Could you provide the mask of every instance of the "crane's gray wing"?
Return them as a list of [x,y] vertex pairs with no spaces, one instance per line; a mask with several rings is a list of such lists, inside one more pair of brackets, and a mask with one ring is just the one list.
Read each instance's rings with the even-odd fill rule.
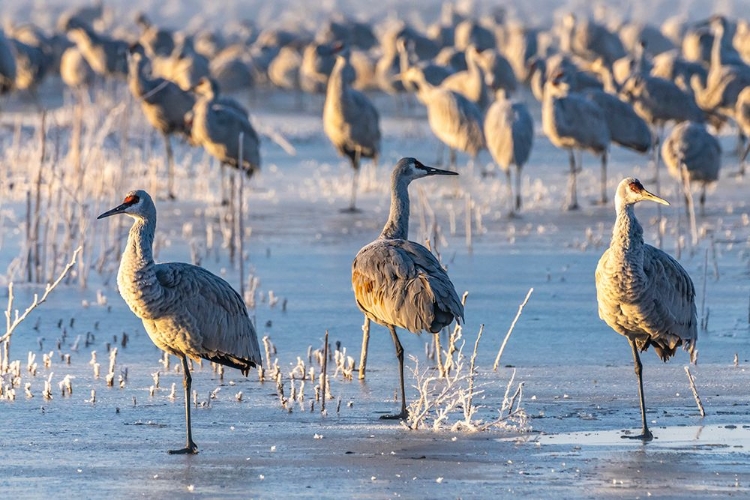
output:
[[349,89],[348,94],[351,100],[348,106],[345,106],[344,111],[346,119],[345,122],[350,126],[350,136],[355,143],[370,149],[377,153],[380,149],[381,134],[379,126],[379,115],[377,110],[370,100],[362,93],[353,89]]
[[607,148],[610,141],[610,133],[602,109],[596,104],[578,95],[571,94],[563,98],[556,99],[554,105],[554,111],[557,131],[560,136],[575,138],[579,143],[584,144],[589,148],[603,150]]
[[[643,267],[647,280],[647,288],[651,295],[651,313],[644,316],[644,323],[650,330],[653,344],[659,348],[659,342],[663,342],[670,356],[674,351],[674,347],[682,341],[684,348],[690,352],[692,360],[695,356],[695,344],[697,340],[697,315],[695,301],[695,290],[693,282],[686,270],[670,255],[648,244],[643,245],[644,254]],[[657,353],[663,357],[657,348]]]
[[532,117],[527,107],[522,103],[515,103],[512,105],[513,115],[513,123],[512,128],[514,164],[522,166],[527,162],[533,145],[534,131],[534,126]]
[[[234,366],[242,364],[252,366],[261,364],[260,350],[255,329],[248,315],[246,306],[238,293],[223,279],[200,267],[182,263],[166,263],[156,265],[156,275],[165,292],[164,302],[171,304],[170,310],[179,312],[171,319],[177,328],[191,328],[191,335],[200,334],[200,353],[202,357]],[[190,325],[182,325],[183,320]]]
[[477,106],[462,95],[448,90],[430,93],[430,98],[435,100],[428,107],[428,119],[430,126],[437,137],[450,147],[456,148],[466,151],[471,155],[484,148],[485,144],[482,113]]
[[368,317],[381,324],[398,326],[415,333],[425,330],[435,333],[454,320],[463,320],[463,307],[450,280],[435,257],[424,246],[405,240],[377,240],[361,250],[355,258],[352,268],[352,282],[358,306]]

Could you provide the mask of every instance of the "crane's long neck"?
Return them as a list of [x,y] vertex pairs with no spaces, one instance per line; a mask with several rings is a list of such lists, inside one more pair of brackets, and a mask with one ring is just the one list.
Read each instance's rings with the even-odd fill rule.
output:
[[712,46],[709,68],[717,71],[721,67],[722,63],[721,55],[722,45],[722,40],[724,31],[722,26],[719,24],[714,30],[714,36]]
[[150,317],[150,306],[161,297],[163,291],[157,279],[152,247],[155,233],[156,220],[155,215],[151,218],[136,219],[130,230],[126,248],[122,257],[117,279],[119,291],[129,306],[140,318]]
[[345,59],[340,57],[337,59],[328,81],[327,88],[327,95],[334,96],[338,96],[344,94],[348,82],[345,81],[344,72],[349,63]]
[[383,239],[408,239],[408,232],[410,209],[410,204],[408,190],[408,181],[396,179],[392,179],[391,194],[391,200],[389,218],[380,236]]
[[610,246],[610,250],[629,258],[625,259],[626,262],[642,262],[643,243],[643,231],[642,227],[635,216],[633,203],[629,205],[618,207],[616,220],[614,225],[612,238]]
[[155,86],[155,82],[146,77],[145,72],[146,61],[142,58],[136,63],[132,63],[129,69],[128,82],[131,92],[135,97],[140,98],[152,91]]

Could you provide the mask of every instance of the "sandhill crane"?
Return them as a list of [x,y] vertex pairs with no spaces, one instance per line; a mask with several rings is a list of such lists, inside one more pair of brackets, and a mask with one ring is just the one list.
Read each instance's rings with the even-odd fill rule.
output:
[[[329,44],[327,43],[312,43],[305,47],[302,57],[302,63],[299,70],[300,86],[303,91],[309,93],[326,93],[328,79],[336,62],[336,58],[335,53],[339,46],[338,43]],[[349,66],[350,70],[353,75],[353,69]]]
[[643,432],[637,436],[625,436],[649,441],[654,438],[647,425],[645,403],[643,392],[642,369],[639,353],[653,346],[658,356],[665,362],[675,354],[677,346],[682,345],[690,353],[691,361],[696,359],[697,324],[694,287],[691,278],[681,265],[665,252],[645,243],[643,239],[643,230],[635,216],[634,206],[638,201],[649,200],[668,205],[666,201],[647,191],[639,180],[631,177],[620,181],[615,198],[616,220],[610,245],[600,259],[595,274],[599,317],[618,333],[627,337],[631,346],[638,383]]
[[[629,77],[633,74],[640,73],[650,73],[653,65],[647,56],[645,42],[642,41],[635,46],[632,54],[616,60],[611,66],[612,74],[616,82],[621,85]],[[599,61],[604,64],[600,58]]]
[[75,43],[90,66],[99,75],[109,77],[126,77],[128,73],[127,54],[129,49],[127,42],[113,39],[98,33],[84,24],[77,21],[75,17],[69,21],[66,29],[69,38]]
[[429,125],[433,133],[450,149],[450,164],[455,169],[456,157],[455,149],[467,152],[473,159],[485,146],[482,113],[477,106],[462,95],[443,88],[430,85],[420,71],[415,68],[411,68],[401,76],[406,81],[410,81],[418,86],[417,97],[427,108]]
[[[484,123],[484,132],[488,150],[501,169],[505,172],[511,196],[511,214],[516,210],[520,210],[522,204],[521,187],[521,171],[529,156],[533,144],[534,132],[533,120],[527,108],[523,103],[515,102],[506,99],[504,91],[500,90],[496,94],[496,100],[487,111]],[[516,168],[516,189],[514,200],[510,169],[512,163]]]
[[546,82],[561,71],[565,73],[568,84],[571,91],[576,92],[591,88],[602,88],[602,82],[594,74],[581,70],[574,61],[568,55],[559,53],[546,58],[536,56],[530,60],[529,75],[529,84],[533,94],[540,103],[544,101],[544,87]]
[[399,38],[397,45],[401,73],[405,73],[410,68],[414,67],[423,73],[426,80],[431,84],[435,86],[439,85],[449,76],[454,73],[451,68],[438,64],[432,61],[418,61],[413,52],[413,43]]
[[495,35],[492,30],[472,19],[465,19],[456,25],[454,35],[454,46],[459,50],[466,50],[470,46],[474,46],[480,51],[496,47]]
[[175,44],[175,48],[169,58],[165,59],[162,58],[154,60],[163,60],[165,64],[160,64],[157,72],[157,67],[153,68],[155,74],[157,74],[176,83],[180,88],[187,91],[197,85],[201,78],[210,76],[210,66],[207,58],[195,50],[192,36],[182,35],[176,37]]
[[561,39],[561,50],[565,53],[573,53],[585,59],[592,61],[600,56],[606,63],[610,64],[627,55],[619,38],[602,25],[588,19],[578,20],[574,14],[570,13],[563,17]]
[[[750,137],[750,87],[746,87],[739,95],[737,101],[735,112],[735,119],[741,131],[746,137]],[[740,156],[739,175],[744,177],[745,169],[745,161],[750,150],[750,143],[749,143]]]
[[[194,89],[198,97],[193,109],[191,122],[191,133],[192,141],[196,144],[202,145],[210,155],[218,159],[221,165],[230,165],[245,171],[249,178],[256,171],[260,169],[259,137],[249,121],[248,116],[229,106],[221,104],[216,95],[216,87],[209,78],[202,78]],[[242,166],[239,159],[240,140],[240,133],[243,133],[242,152]]]
[[647,152],[652,146],[653,141],[652,132],[645,120],[637,114],[630,103],[622,101],[617,96],[601,90],[591,89],[584,91],[584,95],[598,105],[602,110],[609,129],[612,142],[628,149],[641,153]]
[[36,98],[36,89],[49,70],[52,63],[50,54],[46,51],[46,47],[40,46],[30,45],[12,37],[10,41],[13,47],[16,58],[16,69],[15,88],[21,90],[29,90]]
[[145,13],[140,12],[136,15],[135,22],[141,29],[141,34],[139,38],[139,42],[144,48],[148,56],[152,58],[156,56],[161,57],[169,57],[174,50],[175,44],[173,36],[171,32],[167,30],[158,28],[149,19]]
[[502,88],[508,96],[516,91],[518,84],[514,71],[508,60],[495,49],[487,49],[478,54],[477,62],[484,72],[485,76],[485,81],[490,91],[496,91]]
[[352,264],[352,284],[357,305],[367,318],[388,328],[394,343],[399,364],[401,403],[400,414],[380,417],[403,419],[407,417],[403,367],[403,349],[396,332],[396,326],[417,334],[425,330],[435,334],[454,321],[463,321],[465,311],[447,274],[433,254],[420,244],[408,240],[409,206],[408,184],[413,180],[432,175],[458,175],[454,172],[427,167],[414,158],[402,158],[394,168],[391,179],[391,201],[389,217],[379,238],[364,247],[359,251]]
[[721,163],[721,148],[717,139],[707,131],[703,124],[692,122],[683,122],[674,127],[662,146],[661,154],[671,176],[680,182],[684,189],[689,189],[683,182],[682,166],[684,165],[688,181],[700,183],[701,187],[700,204],[701,214],[704,214],[705,208],[706,186],[710,183],[717,181]]
[[79,90],[89,86],[93,83],[95,75],[91,67],[81,53],[77,46],[72,46],[65,50],[62,55],[60,63],[60,73],[62,81],[70,88]]
[[659,164],[658,145],[662,143],[664,126],[668,122],[703,121],[705,116],[693,97],[682,90],[672,81],[646,74],[636,73],[627,79],[619,91],[619,95],[623,100],[632,104],[634,110],[653,128],[653,159],[658,193],[659,179]]
[[0,28],[0,94],[5,94],[14,88],[16,78],[17,70],[16,60],[14,54],[12,44],[5,35],[4,31]]
[[639,22],[629,22],[620,28],[617,33],[626,51],[634,52],[641,42],[645,42],[649,54],[653,55],[657,55],[667,51],[675,49],[675,44],[656,27],[650,24]]
[[291,46],[281,47],[281,49],[268,66],[268,77],[272,84],[284,90],[296,90],[300,89],[299,71],[302,62],[302,58],[297,49]]
[[440,85],[442,89],[450,90],[462,95],[477,105],[480,110],[484,111],[489,106],[490,98],[488,89],[485,79],[485,73],[478,63],[479,54],[477,50],[474,46],[469,46],[465,52],[466,56],[467,70],[458,72],[451,75],[444,79]]
[[361,158],[372,158],[376,165],[380,149],[381,134],[377,109],[365,95],[351,87],[350,74],[347,70],[349,66],[349,48],[344,46],[338,51],[336,62],[329,78],[323,113],[323,124],[325,133],[339,152],[350,159],[354,172],[350,205],[348,211],[356,212],[356,193]]
[[67,10],[60,15],[57,22],[57,28],[62,31],[66,30],[71,21],[84,24],[88,26],[93,27],[96,23],[104,18],[104,6],[102,0],[97,0],[91,5],[73,7]]
[[219,364],[239,369],[245,377],[251,368],[262,364],[256,332],[242,297],[223,279],[200,267],[185,263],[154,263],[153,242],[155,234],[157,214],[153,201],[146,191],[137,190],[127,193],[122,204],[99,215],[99,219],[123,213],[134,219],[121,260],[117,278],[119,292],[134,314],[141,318],[148,335],[157,347],[172,355],[179,357],[182,362],[185,398],[187,438],[185,449],[169,450],[169,454],[196,454],[198,449],[192,438],[190,404],[192,380],[188,358],[195,360],[206,359]]
[[146,67],[149,61],[143,53],[143,47],[136,45],[130,48],[128,85],[130,90],[134,97],[140,101],[142,109],[149,123],[162,134],[165,144],[168,167],[168,195],[169,199],[175,199],[174,188],[174,161],[170,135],[176,132],[187,133],[185,115],[191,111],[195,103],[195,98],[188,92],[183,91],[173,82],[160,78],[152,78],[146,75]]
[[559,72],[545,84],[542,108],[542,123],[544,133],[555,146],[568,149],[570,166],[569,195],[568,210],[578,209],[576,179],[577,169],[573,149],[587,150],[601,157],[601,202],[606,204],[606,176],[607,154],[611,136],[603,110],[594,102],[581,95],[570,91],[566,72]]

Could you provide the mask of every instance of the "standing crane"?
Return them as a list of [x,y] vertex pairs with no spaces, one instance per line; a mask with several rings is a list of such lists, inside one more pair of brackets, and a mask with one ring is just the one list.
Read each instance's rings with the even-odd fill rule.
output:
[[173,82],[162,78],[152,78],[146,75],[146,68],[148,61],[141,45],[137,44],[130,48],[128,83],[130,90],[134,97],[140,101],[143,112],[150,124],[161,133],[165,143],[168,167],[168,195],[169,199],[175,199],[174,188],[174,163],[173,152],[170,137],[174,132],[187,133],[185,115],[192,110],[196,100],[191,93],[184,91]]
[[196,454],[198,449],[192,438],[190,407],[191,384],[192,380],[188,358],[195,360],[204,359],[238,369],[246,376],[251,368],[262,364],[256,332],[242,297],[223,279],[200,267],[185,263],[154,263],[153,242],[156,228],[157,212],[151,197],[142,190],[128,192],[121,205],[99,215],[98,219],[125,213],[134,220],[120,264],[117,280],[119,291],[133,313],[141,319],[149,336],[157,347],[181,359],[183,371],[187,436],[185,449],[169,450],[169,454]]
[[[221,103],[216,95],[215,85],[207,78],[202,78],[194,88],[198,98],[193,108],[191,123],[191,137],[195,144],[202,145],[209,154],[219,160],[222,165],[230,165],[246,172],[249,178],[256,171],[260,169],[260,140],[249,119],[235,108]],[[239,135],[243,132],[243,156],[241,166],[239,158]]]
[[426,166],[414,158],[401,158],[393,171],[391,181],[391,201],[389,217],[379,238],[361,249],[352,263],[352,281],[355,298],[358,306],[368,319],[387,327],[391,334],[399,364],[401,407],[400,413],[380,418],[403,419],[407,417],[404,382],[403,349],[396,332],[396,326],[415,333],[425,330],[435,334],[455,320],[462,321],[464,317],[464,308],[447,274],[435,256],[422,245],[408,240],[409,206],[408,186],[412,180],[433,175],[457,175],[457,173]]
[[363,93],[351,88],[351,74],[349,62],[350,52],[348,46],[342,46],[337,53],[336,61],[328,81],[323,114],[323,126],[326,134],[341,155],[347,156],[350,160],[354,171],[349,212],[356,212],[356,194],[361,158],[372,158],[376,166],[380,150],[381,138],[379,123],[379,115],[374,105]]
[[127,42],[113,39],[98,33],[85,24],[75,18],[71,18],[66,27],[67,35],[78,47],[84,57],[94,71],[100,76],[124,78],[128,73],[127,57],[129,46]]
[[453,91],[462,95],[474,103],[482,111],[486,110],[490,102],[489,90],[485,82],[485,72],[479,62],[480,55],[475,46],[471,45],[466,49],[465,54],[467,69],[453,74],[444,79],[440,85],[441,88]]
[[419,69],[412,67],[401,75],[401,79],[417,84],[417,97],[427,108],[429,125],[434,134],[450,149],[450,166],[455,169],[456,159],[456,149],[466,152],[473,158],[486,146],[482,128],[483,124],[482,113],[475,104],[459,93],[429,84],[424,75]]
[[568,210],[578,209],[576,175],[580,165],[577,168],[573,149],[586,150],[601,156],[601,202],[606,204],[606,177],[607,153],[611,137],[603,111],[596,103],[577,93],[571,92],[566,72],[560,71],[545,83],[542,111],[543,132],[556,147],[568,149],[570,166],[569,195]]
[[599,317],[618,333],[627,337],[631,346],[638,383],[643,432],[637,436],[623,436],[649,441],[654,438],[647,425],[645,402],[643,392],[642,369],[639,353],[653,346],[657,355],[665,362],[675,354],[677,346],[682,345],[689,352],[692,363],[696,360],[697,322],[694,284],[685,269],[671,256],[643,241],[643,230],[635,216],[634,206],[637,202],[648,200],[667,205],[667,201],[647,191],[639,180],[631,177],[621,181],[618,186],[615,199],[616,217],[610,246],[600,258],[595,275]]
[[711,135],[703,124],[692,122],[683,122],[674,127],[662,146],[661,154],[671,176],[676,179],[685,191],[690,187],[683,182],[682,166],[685,166],[685,173],[689,182],[696,182],[701,185],[700,204],[701,215],[705,215],[706,186],[710,183],[717,181],[721,164],[721,147],[719,141]]
[[[505,96],[505,91],[501,89],[496,92],[496,100],[487,111],[484,123],[484,132],[488,149],[495,161],[505,173],[511,195],[511,214],[520,209],[522,204],[521,189],[521,171],[529,156],[532,147],[534,135],[534,127],[533,120],[525,104],[508,100]],[[510,169],[512,163],[516,168],[516,184],[515,201],[513,201],[513,192]]]

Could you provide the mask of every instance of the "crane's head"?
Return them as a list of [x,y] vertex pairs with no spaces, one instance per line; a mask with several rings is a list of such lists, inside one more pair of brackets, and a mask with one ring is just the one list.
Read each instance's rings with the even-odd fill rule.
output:
[[432,167],[426,166],[416,159],[411,157],[407,157],[400,159],[393,171],[393,180],[398,182],[404,180],[408,183],[415,179],[435,175],[458,175],[458,173],[453,171],[443,170]]
[[122,204],[107,211],[98,216],[97,219],[100,219],[114,215],[121,214],[125,214],[135,219],[143,219],[147,217],[155,215],[155,208],[152,200],[149,194],[143,190],[135,190],[127,193]]
[[191,88],[192,91],[199,96],[203,96],[209,99],[209,100],[216,96],[219,92],[218,85],[215,80],[205,76],[200,78],[196,85]]
[[622,180],[618,186],[615,198],[615,204],[618,210],[641,201],[648,200],[665,205],[670,205],[667,201],[646,190],[640,181],[637,178],[629,177]]

